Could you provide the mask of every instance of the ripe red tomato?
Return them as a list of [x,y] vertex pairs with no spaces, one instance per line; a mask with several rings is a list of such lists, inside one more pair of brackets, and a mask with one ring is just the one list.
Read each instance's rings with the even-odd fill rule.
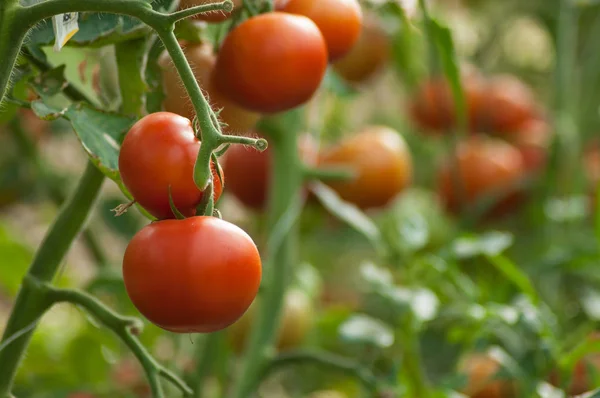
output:
[[[206,44],[189,44],[182,46],[187,59],[201,88],[208,94],[211,105],[214,111],[220,111],[219,119],[228,125],[222,129],[227,133],[244,133],[252,128],[259,119],[260,115],[242,108],[235,104],[220,93],[215,87],[212,77],[217,58],[213,51],[213,45]],[[162,105],[166,111],[173,112],[193,120],[195,113],[194,109],[179,75],[166,50],[158,60],[162,70],[163,88],[166,95]]]
[[149,224],[136,234],[127,247],[123,262],[123,276],[128,295],[138,310],[153,323],[166,330],[178,333],[210,333],[226,328],[241,317],[253,301],[258,291],[261,278],[261,261],[259,253],[253,241],[245,232],[235,225],[215,217],[199,216],[180,220],[166,220]]
[[460,144],[454,159],[449,159],[444,163],[439,171],[439,190],[442,200],[450,210],[456,210],[460,208],[461,201],[460,196],[455,190],[455,183],[453,173],[453,167],[457,167],[456,171],[463,189],[463,199],[465,203],[471,204],[489,194],[505,194],[505,199],[500,201],[494,209],[494,212],[500,211],[510,208],[516,200],[514,195],[517,191],[515,186],[524,175],[525,170],[522,157],[519,151],[511,145],[498,139],[487,138],[475,136]]
[[[119,155],[119,165],[122,181],[137,202],[151,214],[159,219],[175,218],[169,203],[169,185],[175,206],[186,216],[194,215],[196,206],[201,202],[203,194],[196,186],[193,179],[193,170],[200,144],[194,133],[190,120],[170,112],[158,112],[146,116],[138,121],[125,136]],[[212,164],[214,187],[214,200],[218,200],[222,192],[223,184],[219,178],[214,164]]]
[[[232,12],[215,11],[210,13],[198,14],[193,17],[195,19],[213,23],[221,22],[231,17]],[[206,4],[215,3],[217,0],[181,0],[179,4],[179,9],[186,9],[192,7]],[[232,0],[234,4],[234,10],[242,5],[242,0]]]
[[332,61],[340,58],[349,52],[357,41],[360,35],[362,22],[362,12],[358,0],[289,0],[282,9],[285,12],[306,16],[314,21],[323,34],[327,45],[329,56],[329,60]]
[[[427,132],[445,133],[456,127],[456,112],[451,89],[445,78],[439,77],[424,81],[417,90],[409,105],[409,114],[414,123]],[[480,76],[475,71],[469,71],[464,73],[462,81],[466,104],[469,130],[477,130],[479,114],[484,102],[484,95],[483,82]]]
[[499,75],[489,80],[486,85],[485,90],[485,104],[477,118],[479,131],[484,132],[495,132],[506,133],[517,132],[522,125],[528,121],[539,118],[539,111],[533,93],[530,88],[517,78],[513,76],[505,75]]
[[[283,312],[276,345],[277,349],[281,351],[298,347],[306,337],[312,325],[314,316],[314,310],[310,299],[302,290],[292,289],[286,293],[285,298]],[[229,339],[232,346],[236,352],[242,352],[247,340],[250,330],[255,318],[255,306],[251,306],[241,319],[230,328]]]
[[499,377],[498,373],[501,369],[500,363],[487,354],[475,353],[466,356],[459,365],[459,372],[466,375],[468,378],[467,385],[462,388],[462,393],[472,398],[512,398],[517,396],[517,387],[514,381]]
[[[263,210],[267,200],[270,183],[271,173],[271,157],[270,148],[261,152],[252,147],[248,147],[240,145],[234,145],[229,148],[224,156],[222,161],[223,169],[227,175],[228,192],[232,193],[239,201],[246,206],[256,210]],[[304,135],[299,138],[298,144],[299,156],[306,164],[314,164],[316,153],[315,145],[310,135]]]
[[399,133],[390,128],[382,126],[371,126],[365,128],[358,134],[343,141],[338,145],[324,152],[320,158],[320,164],[324,166],[346,166],[355,171],[357,177],[350,181],[341,181],[328,183],[344,200],[353,203],[362,208],[371,208],[384,206],[400,192],[409,185],[412,179],[412,161],[408,147]]
[[357,42],[348,53],[333,64],[336,72],[347,81],[353,83],[361,83],[366,81],[373,77],[376,73],[382,69],[389,57],[389,40],[386,32],[382,29],[377,21],[368,21],[364,26]]
[[515,145],[521,153],[523,160],[525,170],[529,173],[535,173],[540,171],[546,165],[548,147],[550,142],[551,134],[550,128],[547,122],[541,119],[530,119],[520,126],[515,134],[505,135],[509,142]]
[[273,12],[256,16],[246,20],[231,31],[225,39],[219,53],[214,75],[216,88],[224,95],[244,108],[263,113],[275,113],[293,108],[309,100],[317,90],[325,73],[327,65],[327,49],[323,36],[315,24],[307,17],[279,12]]

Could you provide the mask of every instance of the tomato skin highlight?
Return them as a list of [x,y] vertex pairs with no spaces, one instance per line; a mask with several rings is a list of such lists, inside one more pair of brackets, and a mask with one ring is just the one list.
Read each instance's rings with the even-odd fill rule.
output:
[[249,18],[232,30],[224,40],[218,56],[214,76],[215,87],[225,96],[244,108],[261,113],[275,113],[293,108],[309,100],[318,89],[327,67],[327,50],[324,38],[318,28],[309,18],[280,12],[272,12]]
[[[194,19],[211,23],[218,23],[226,20],[230,18],[232,14],[236,9],[242,5],[242,0],[232,0],[234,5],[234,10],[231,12],[218,11],[207,13],[197,14],[192,17]],[[181,0],[179,4],[179,9],[181,10],[196,6],[213,3],[217,0]]]
[[346,167],[356,172],[356,178],[348,181],[327,182],[339,194],[341,198],[362,208],[374,208],[384,206],[412,182],[412,161],[408,147],[399,133],[390,128],[382,126],[371,126],[363,129],[360,133],[341,142],[336,146],[324,152],[320,158],[320,164],[325,167],[329,166]]
[[[214,111],[220,111],[219,119],[227,125],[222,128],[225,133],[245,133],[253,127],[260,118],[260,114],[245,109],[235,104],[216,89],[213,78],[213,74],[217,58],[212,45],[205,43],[203,44],[188,44],[182,47],[187,60],[191,67],[198,83],[208,96],[209,103]],[[181,79],[168,53],[164,51],[159,60],[162,72],[163,88],[166,95],[162,105],[166,111],[173,112],[192,120],[196,114],[190,99]]]
[[315,22],[315,23],[321,31],[327,44],[329,59],[331,61],[337,60],[349,52],[358,40],[361,32],[363,16],[358,0],[289,0],[282,9],[285,12],[306,16]]
[[136,308],[150,321],[163,329],[177,333],[208,333],[224,329],[242,316],[254,300],[260,284],[262,271],[259,252],[249,235],[235,225],[215,217],[199,216],[180,220],[165,220],[149,224],[136,234],[127,247],[123,262],[123,275],[128,294]]
[[[125,137],[119,155],[119,165],[122,181],[137,202],[151,214],[159,219],[175,218],[169,203],[169,185],[175,206],[184,216],[193,216],[203,196],[203,192],[196,187],[193,177],[194,164],[197,158],[200,142],[195,136],[189,119],[169,112],[158,112],[146,116],[135,123]],[[213,175],[215,202],[220,197],[223,187],[214,164],[211,164]]]

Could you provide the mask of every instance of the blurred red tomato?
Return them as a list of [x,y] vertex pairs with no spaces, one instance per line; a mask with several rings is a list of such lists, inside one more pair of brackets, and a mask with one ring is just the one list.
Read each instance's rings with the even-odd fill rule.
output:
[[542,119],[530,119],[520,126],[515,133],[505,136],[509,142],[516,146],[521,153],[525,169],[529,173],[535,173],[541,170],[546,164],[551,135],[550,127],[546,121]]
[[[227,174],[227,192],[231,193],[241,202],[248,207],[257,210],[262,210],[265,206],[267,200],[271,170],[271,153],[269,148],[262,153],[254,148],[240,145],[232,145],[227,151],[222,160],[222,166],[225,174]],[[298,149],[301,160],[308,164],[315,164],[316,148],[314,142],[309,134],[301,135],[298,141]]]
[[359,39],[348,53],[333,64],[336,71],[339,75],[347,81],[353,83],[361,83],[366,81],[373,77],[376,73],[382,69],[389,57],[389,40],[387,35],[380,25],[379,21],[373,20],[368,20],[364,25]]
[[[462,204],[473,204],[487,195],[499,193],[504,196],[492,209],[492,213],[501,213],[514,207],[519,198],[515,197],[518,191],[515,185],[524,177],[525,168],[522,156],[518,149],[502,140],[478,136],[474,136],[458,145],[456,155],[452,158],[446,160],[439,171],[438,179],[440,196],[449,210],[454,211],[460,209]],[[462,196],[456,189],[457,182],[462,189]],[[459,181],[454,181],[457,176]]]

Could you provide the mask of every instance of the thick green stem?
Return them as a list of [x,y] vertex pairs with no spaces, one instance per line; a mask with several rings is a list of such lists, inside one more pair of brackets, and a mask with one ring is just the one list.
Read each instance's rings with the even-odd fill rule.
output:
[[204,383],[206,379],[211,373],[213,365],[216,361],[219,354],[219,348],[221,348],[221,341],[224,336],[222,333],[217,332],[204,336],[200,336],[203,338],[201,350],[199,350],[198,361],[196,368],[195,377],[196,386],[195,391],[195,398],[202,398],[204,395]]
[[[274,342],[281,318],[283,299],[296,259],[296,235],[290,215],[299,201],[303,174],[302,164],[299,158],[296,143],[296,132],[283,130],[267,123],[260,130],[269,135],[272,146],[273,172],[269,201],[269,212],[268,222],[271,240],[264,268],[261,293],[259,299],[256,319],[251,332],[239,379],[234,389],[233,396],[237,398],[247,398],[253,395],[259,382],[267,359],[274,349]],[[290,228],[281,228],[286,222]]]
[[18,11],[21,8],[16,0],[4,0],[0,2],[0,38],[3,38],[0,41],[0,105],[8,92],[11,75],[24,39],[28,29],[22,25],[17,17]]
[[[60,213],[49,230],[32,263],[27,275],[43,282],[51,282],[71,244],[81,229],[98,195],[104,176],[90,161],[76,190],[71,197],[63,206]],[[24,284],[20,290],[2,338],[5,341],[37,321],[48,307],[47,299],[36,290],[32,289],[30,285]],[[16,370],[33,332],[32,328],[14,340],[0,352],[0,397],[4,398],[9,396]]]

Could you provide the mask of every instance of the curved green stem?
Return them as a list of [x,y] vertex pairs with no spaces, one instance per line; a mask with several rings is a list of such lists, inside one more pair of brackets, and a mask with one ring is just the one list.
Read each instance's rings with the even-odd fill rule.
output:
[[[50,228],[31,265],[27,275],[43,282],[50,282],[54,277],[64,257],[74,239],[80,231],[98,195],[105,176],[89,161],[86,169],[73,195],[63,206],[54,223]],[[45,296],[34,289],[28,284],[24,284],[20,290],[2,338],[5,341],[37,321],[48,307],[48,302]],[[33,332],[33,328],[3,348],[0,352],[0,398],[9,396],[16,370]]]
[[231,12],[233,9],[233,4],[231,0],[226,0],[221,2],[215,3],[206,4],[188,8],[183,10],[178,11],[173,13],[168,16],[168,21],[173,24],[180,20],[200,13],[204,13],[218,11]]
[[17,1],[13,0],[0,1],[0,38],[3,38],[0,41],[0,105],[8,92],[11,74],[16,62],[20,50],[28,29],[23,27],[18,17],[18,12],[20,7]]
[[274,359],[265,367],[261,376],[265,379],[271,373],[283,367],[298,364],[308,363],[342,372],[358,380],[365,388],[371,392],[376,392],[378,389],[378,382],[375,376],[370,370],[347,358],[325,352],[309,351],[297,351],[279,355]]
[[135,335],[141,332],[142,324],[140,320],[136,318],[123,316],[115,312],[94,297],[78,290],[54,288],[47,284],[42,284],[31,282],[40,291],[53,303],[68,302],[82,307],[106,327],[115,333],[130,349],[141,364],[147,376],[153,396],[157,398],[163,398],[164,394],[158,377],[160,376],[172,383],[185,394],[190,395],[194,392],[176,375],[159,364],[148,352]]
[[295,111],[277,118],[263,121],[260,130],[271,137],[273,162],[273,174],[269,197],[269,214],[268,221],[270,236],[267,258],[264,267],[263,278],[257,311],[257,317],[251,332],[239,379],[233,391],[233,398],[247,398],[253,395],[269,356],[274,349],[274,341],[279,326],[283,303],[283,299],[296,259],[296,232],[293,226],[299,208],[302,179],[302,165],[298,155],[296,140],[297,131],[286,131],[281,125],[299,126],[298,120],[285,120],[289,117],[295,118]]

